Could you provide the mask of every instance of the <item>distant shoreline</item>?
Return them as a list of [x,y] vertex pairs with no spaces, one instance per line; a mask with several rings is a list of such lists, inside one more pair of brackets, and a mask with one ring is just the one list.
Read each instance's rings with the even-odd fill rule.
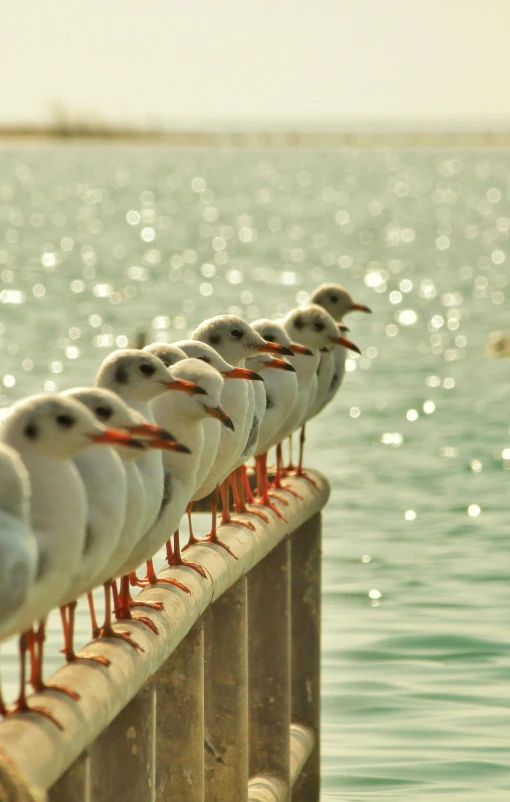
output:
[[31,127],[14,126],[0,128],[0,145],[31,144],[43,142],[78,143],[95,143],[158,144],[179,147],[228,147],[241,148],[300,147],[323,148],[345,147],[368,148],[449,148],[483,148],[487,147],[510,148],[510,132],[250,132],[243,132],[151,131],[80,126],[58,129],[51,127]]

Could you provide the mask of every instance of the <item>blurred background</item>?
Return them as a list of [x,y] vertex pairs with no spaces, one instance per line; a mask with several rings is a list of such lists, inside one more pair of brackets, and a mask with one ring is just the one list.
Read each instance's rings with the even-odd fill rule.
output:
[[[184,4],[47,0],[43,5],[0,1],[4,26],[0,120],[0,406],[5,407],[27,394],[92,382],[98,365],[111,349],[125,346],[140,329],[159,340],[181,339],[206,317],[229,311],[249,319],[283,315],[325,280],[343,284],[373,315],[352,314],[347,322],[364,356],[351,355],[341,393],[308,430],[307,463],[321,468],[333,482],[332,498],[324,516],[323,733],[324,800],[507,800],[510,787],[508,710],[510,705],[508,483],[510,448],[506,360],[496,359],[489,338],[508,327],[510,199],[509,7],[503,0],[377,0],[258,3],[243,7],[225,0]],[[13,691],[16,667],[14,646],[2,647],[2,673]],[[61,636],[57,621],[51,622],[50,665],[57,665]],[[89,625],[82,610],[81,633],[86,639]]]

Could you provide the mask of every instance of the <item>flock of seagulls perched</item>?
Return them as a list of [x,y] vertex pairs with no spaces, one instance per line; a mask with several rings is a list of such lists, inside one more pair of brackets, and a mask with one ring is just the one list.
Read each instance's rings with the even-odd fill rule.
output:
[[[133,600],[130,588],[168,582],[188,594],[188,588],[176,579],[156,577],[151,558],[166,543],[168,564],[186,564],[206,577],[202,566],[182,558],[179,540],[179,524],[187,511],[190,532],[185,551],[196,543],[191,519],[193,503],[212,493],[212,524],[210,533],[200,541],[216,544],[235,556],[217,535],[216,508],[221,495],[223,524],[233,521],[254,530],[248,518],[234,519],[232,515],[248,511],[269,522],[269,510],[285,520],[285,492],[293,492],[281,482],[290,471],[309,479],[302,465],[306,423],[331,402],[343,379],[347,350],[360,351],[344,334],[343,316],[354,310],[370,312],[367,306],[355,303],[346,289],[330,283],[315,290],[308,305],[294,309],[281,320],[259,320],[251,325],[236,315],[217,316],[202,323],[186,341],[113,351],[101,364],[93,386],[34,396],[18,402],[0,427],[0,640],[20,635],[20,694],[14,706],[6,706],[0,694],[0,716],[27,710],[44,715],[60,726],[45,707],[27,703],[26,654],[30,652],[30,684],[35,691],[45,690],[42,669],[46,617],[53,608],[60,608],[67,661],[81,658],[73,649],[74,619],[77,598],[87,593],[94,638],[119,638],[139,649],[127,632],[112,627],[112,621],[134,618],[157,632],[154,622],[138,608],[161,608],[161,603]],[[301,430],[298,464],[283,466],[281,442]],[[105,596],[105,621],[98,625],[91,591],[103,584]],[[244,467],[254,457],[258,490],[253,493]],[[276,446],[276,469],[271,485],[267,473],[267,453]],[[84,658],[108,665],[105,656],[88,652]],[[146,575],[140,579],[135,572],[145,563]],[[72,690],[50,686],[76,697]],[[230,489],[235,503],[230,510]]]

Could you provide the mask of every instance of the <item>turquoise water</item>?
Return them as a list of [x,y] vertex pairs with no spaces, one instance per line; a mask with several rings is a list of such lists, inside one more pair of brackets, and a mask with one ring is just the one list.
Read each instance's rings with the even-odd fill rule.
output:
[[[483,357],[489,333],[508,326],[510,199],[510,154],[505,151],[196,151],[112,147],[0,150],[1,405],[6,406],[25,394],[91,382],[98,364],[112,347],[125,345],[138,326],[150,328],[153,339],[181,338],[205,317],[230,310],[251,319],[283,313],[325,279],[345,284],[357,301],[372,306],[373,316],[352,315],[347,322],[365,356],[352,360],[339,396],[310,427],[306,461],[330,475],[334,490],[324,518],[323,800],[504,800],[510,792],[510,681],[508,489],[510,462],[507,362]],[[3,647],[2,672],[12,692],[15,668],[14,651]],[[57,620],[51,622],[49,663],[56,666],[60,637]],[[88,633],[84,614],[80,631]]]

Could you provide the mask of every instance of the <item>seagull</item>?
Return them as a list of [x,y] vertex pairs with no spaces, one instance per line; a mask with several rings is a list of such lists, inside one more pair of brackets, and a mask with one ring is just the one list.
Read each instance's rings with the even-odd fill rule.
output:
[[[31,520],[38,547],[38,567],[35,581],[29,590],[26,601],[14,617],[8,631],[2,635],[21,633],[20,646],[22,673],[22,688],[15,708],[18,712],[30,709],[25,696],[24,681],[25,654],[30,644],[34,651],[34,663],[31,681],[35,691],[48,687],[63,691],[75,699],[80,698],[72,690],[56,685],[46,686],[42,678],[43,645],[45,637],[45,619],[50,610],[59,604],[64,595],[70,592],[76,569],[80,565],[86,542],[87,504],[85,489],[72,459],[81,451],[95,444],[115,442],[117,433],[99,424],[85,407],[75,400],[49,393],[26,399],[15,406],[10,416],[4,421],[0,430],[0,440],[17,450],[28,473],[32,490],[31,501]],[[40,707],[38,711],[60,726],[49,712]],[[38,633],[30,636],[35,621],[39,622]]]
[[[218,483],[216,478],[222,474],[223,467],[222,460],[222,453],[218,453],[222,431],[221,423],[211,418],[202,421],[205,447],[202,452],[197,473],[197,480],[195,492],[188,506],[189,539],[185,549],[199,541],[194,537],[191,516],[193,503],[212,494],[212,525],[211,532],[204,540],[208,542],[217,542],[216,527],[216,515]],[[198,340],[184,340],[174,344],[184,351],[188,357],[199,359],[217,370],[222,376],[225,381],[242,379],[248,381],[259,381],[261,377],[252,371],[242,367],[234,367],[224,360],[212,346]],[[230,397],[229,388],[224,386],[221,397],[223,405],[229,405],[229,401],[223,401]],[[223,448],[223,452],[228,458],[228,452]]]
[[[222,460],[223,474],[215,470],[216,478],[222,493],[223,511],[222,524],[231,523],[228,498],[228,484],[224,481],[251,456],[256,446],[260,421],[255,415],[255,394],[251,381],[241,380],[237,382],[226,382],[221,400],[234,425],[234,431],[222,430],[218,454],[218,458]],[[244,367],[244,359],[259,353],[272,353],[286,355],[289,350],[273,343],[268,343],[253,330],[251,326],[238,316],[224,315],[205,320],[191,335],[191,339],[204,342],[211,346],[229,363],[236,367]],[[236,501],[237,511],[244,511],[241,495],[238,490]],[[244,525],[253,528],[252,523],[240,521]]]
[[285,487],[281,484],[282,456],[282,441],[291,435],[298,426],[305,409],[307,398],[306,391],[312,381],[317,365],[317,360],[314,356],[314,352],[299,343],[292,342],[280,321],[268,319],[260,319],[252,324],[254,329],[266,340],[282,345],[290,349],[293,355],[285,358],[294,367],[295,376],[286,379],[294,384],[294,379],[297,384],[297,391],[294,395],[293,400],[288,402],[287,407],[288,412],[274,438],[277,449],[277,461],[274,485],[275,489],[284,489],[296,497],[301,498],[292,488]]
[[[177,390],[189,393],[196,392],[197,388],[172,377],[171,373],[157,357],[147,352],[131,349],[114,351],[103,361],[96,378],[96,385],[111,390],[121,397],[131,408],[140,413],[148,423],[155,424],[149,403],[159,395],[170,390]],[[145,537],[150,537],[152,527],[156,525],[166,502],[163,466],[161,454],[152,449],[141,454],[137,461],[137,466],[143,479],[145,494],[145,505],[144,534],[138,545],[142,543]],[[137,583],[135,571],[140,566],[130,557],[126,562],[122,571],[120,605],[117,615],[122,619],[131,619],[130,607],[140,605],[131,599],[129,587],[130,577],[133,584]],[[188,593],[186,586],[171,578],[157,579],[151,559],[147,564],[147,578],[152,585],[159,582],[176,586]],[[158,628],[147,618],[143,619],[136,617],[156,632]],[[161,609],[162,605],[158,602],[143,602],[143,606],[151,606],[156,609]],[[175,450],[186,451],[186,447],[175,442]]]
[[359,349],[351,341],[340,335],[335,322],[323,308],[316,305],[310,305],[303,307],[298,307],[287,314],[283,320],[283,325],[290,338],[312,350],[315,368],[314,374],[310,379],[308,386],[300,385],[300,393],[302,406],[300,419],[297,425],[301,426],[300,443],[300,451],[297,474],[306,478],[314,484],[313,480],[304,472],[302,467],[305,436],[305,422],[316,413],[315,411],[327,396],[334,371],[334,364],[332,350],[337,344],[355,350],[359,353]]
[[[61,395],[73,398],[86,406],[99,422],[125,432],[125,442],[120,442],[111,448],[89,449],[77,455],[74,460],[86,489],[88,501],[87,544],[76,581],[73,585],[73,596],[61,610],[64,626],[72,630],[74,623],[75,598],[82,592],[87,592],[94,637],[121,638],[139,650],[138,644],[130,638],[129,633],[113,630],[111,623],[111,601],[112,581],[142,535],[145,505],[145,493],[142,479],[135,462],[142,452],[152,447],[161,448],[174,445],[174,438],[163,429],[147,422],[116,394],[103,388],[85,387],[66,391]],[[97,624],[91,588],[102,584],[105,592],[105,623],[100,629]],[[67,652],[66,659],[70,662],[74,657],[72,652]],[[87,652],[86,659],[98,659]],[[135,439],[134,434],[148,439]]]
[[[30,526],[30,483],[28,473],[21,459],[16,451],[4,443],[0,443],[0,639],[11,627],[11,620],[23,606],[36,577],[38,554],[37,542]],[[8,712],[0,690],[0,715],[6,716]]]
[[209,418],[217,421],[229,431],[233,431],[235,425],[220,404],[223,385],[223,378],[217,370],[204,362],[194,358],[189,358],[174,366],[173,375],[195,384],[204,390],[204,394],[185,397],[174,394],[168,394],[152,401],[152,408],[155,420],[161,425],[170,425],[175,426],[181,440],[188,446],[190,453],[185,456],[166,453],[163,456],[165,479],[171,490],[170,500],[162,520],[162,525],[155,537],[159,538],[158,542],[154,541],[150,546],[155,550],[163,544],[159,542],[163,536],[163,543],[168,532],[174,532],[174,548],[173,553],[168,542],[167,547],[168,561],[170,565],[186,565],[197,570],[203,577],[207,576],[203,568],[195,563],[183,561],[181,557],[178,531],[181,518],[196,490],[201,456],[204,448],[209,448],[204,438],[203,422]]
[[[286,359],[278,359],[266,354],[253,357],[247,360],[247,364],[263,377],[265,394],[264,404],[256,449],[254,453],[260,502],[265,506],[271,508],[280,519],[287,520],[279,508],[270,499],[267,478],[267,451],[279,442],[276,436],[289,414],[289,410],[293,407],[298,391],[298,383],[295,369]],[[287,502],[279,496],[277,496],[286,506]],[[258,384],[254,388],[257,396]],[[262,409],[262,405],[259,401],[259,408]],[[249,492],[247,497],[251,500]]]
[[[340,285],[332,284],[325,284],[318,287],[311,295],[310,303],[318,305],[325,309],[336,322],[341,331],[347,327],[341,325],[346,314],[355,311],[360,311],[366,313],[371,313],[371,309],[363,304],[355,303],[347,290]],[[343,379],[345,371],[346,348],[334,348],[334,369],[328,394],[325,399],[324,406],[332,400],[339,388]]]

